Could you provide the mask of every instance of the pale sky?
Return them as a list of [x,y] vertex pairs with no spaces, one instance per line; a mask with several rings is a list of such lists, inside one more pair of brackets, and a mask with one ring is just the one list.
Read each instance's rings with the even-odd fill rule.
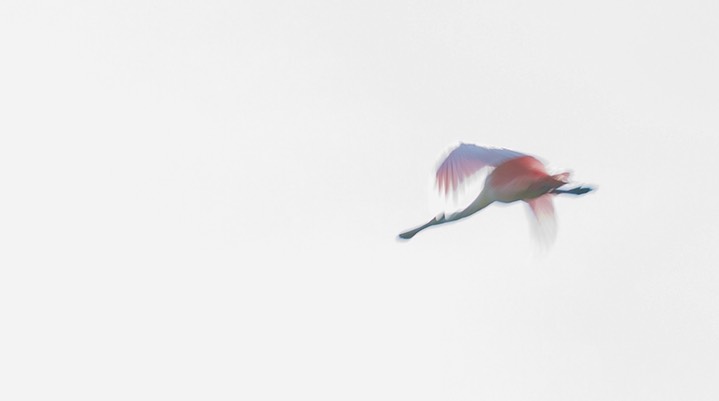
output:
[[[25,400],[719,400],[719,215],[716,207],[719,137],[719,4],[715,1],[123,1],[9,1],[0,2],[0,189],[0,399]],[[599,186],[594,194],[556,199],[559,233],[550,251],[537,255],[524,205],[491,206],[465,221],[429,229],[408,242],[396,241],[397,234],[434,216],[430,177],[440,157],[458,141],[504,147],[538,156],[555,169],[571,169],[577,180]]]

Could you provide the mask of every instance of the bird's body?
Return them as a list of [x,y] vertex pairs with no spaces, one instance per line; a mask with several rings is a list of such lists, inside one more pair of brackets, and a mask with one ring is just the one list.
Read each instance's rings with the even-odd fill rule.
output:
[[495,167],[487,177],[483,189],[474,201],[463,210],[446,216],[436,217],[424,225],[401,234],[399,238],[410,239],[420,231],[431,226],[451,222],[470,216],[494,202],[510,203],[521,200],[527,202],[534,215],[538,235],[546,242],[554,237],[554,211],[551,197],[556,194],[565,193],[578,195],[591,191],[586,187],[577,187],[569,189],[559,189],[568,184],[569,173],[551,175],[547,173],[542,162],[531,156],[501,148],[490,148],[467,144],[462,144],[450,153],[437,169],[436,177],[438,186],[445,194],[456,191],[462,182],[481,169],[487,167]]
[[522,200],[535,198],[544,194],[547,188],[563,186],[566,183],[550,176],[546,172],[542,163],[533,157],[529,156],[522,156],[505,162],[499,165],[487,178],[486,183],[486,187],[490,190],[495,201],[506,203]]

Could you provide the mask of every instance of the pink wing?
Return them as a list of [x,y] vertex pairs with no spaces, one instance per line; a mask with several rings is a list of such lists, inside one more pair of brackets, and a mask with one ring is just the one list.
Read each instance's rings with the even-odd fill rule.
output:
[[456,191],[461,183],[469,177],[477,172],[481,169],[488,166],[494,167],[508,160],[523,156],[525,154],[502,148],[492,148],[462,143],[458,147],[451,151],[438,168],[436,174],[436,178],[439,191],[446,195],[451,191]]
[[527,201],[533,215],[533,234],[542,246],[547,247],[552,244],[556,236],[556,222],[552,198],[553,194],[547,194],[531,199]]

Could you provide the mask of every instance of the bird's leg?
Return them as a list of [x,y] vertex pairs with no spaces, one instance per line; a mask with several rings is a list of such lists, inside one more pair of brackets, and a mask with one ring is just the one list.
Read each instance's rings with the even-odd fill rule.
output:
[[[563,187],[557,188],[551,191],[551,193],[558,194],[565,194],[582,195],[589,192],[593,190],[595,188],[589,187],[578,186],[578,187],[571,188],[565,189]],[[563,186],[567,188],[567,185]]]

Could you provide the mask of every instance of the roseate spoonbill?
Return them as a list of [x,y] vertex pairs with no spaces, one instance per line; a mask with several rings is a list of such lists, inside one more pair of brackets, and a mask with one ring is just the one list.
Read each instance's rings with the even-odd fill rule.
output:
[[568,183],[569,172],[553,175],[547,173],[542,162],[531,156],[503,148],[492,148],[462,143],[450,152],[438,168],[436,174],[436,181],[439,191],[446,195],[450,192],[456,192],[464,181],[484,167],[495,167],[486,178],[482,191],[472,203],[464,209],[449,215],[441,214],[424,225],[400,234],[400,238],[409,239],[426,228],[463,219],[481,210],[494,202],[509,203],[522,200],[527,203],[534,217],[535,231],[545,243],[553,240],[555,223],[552,197],[556,194],[564,194],[583,195],[594,188],[572,185]]

